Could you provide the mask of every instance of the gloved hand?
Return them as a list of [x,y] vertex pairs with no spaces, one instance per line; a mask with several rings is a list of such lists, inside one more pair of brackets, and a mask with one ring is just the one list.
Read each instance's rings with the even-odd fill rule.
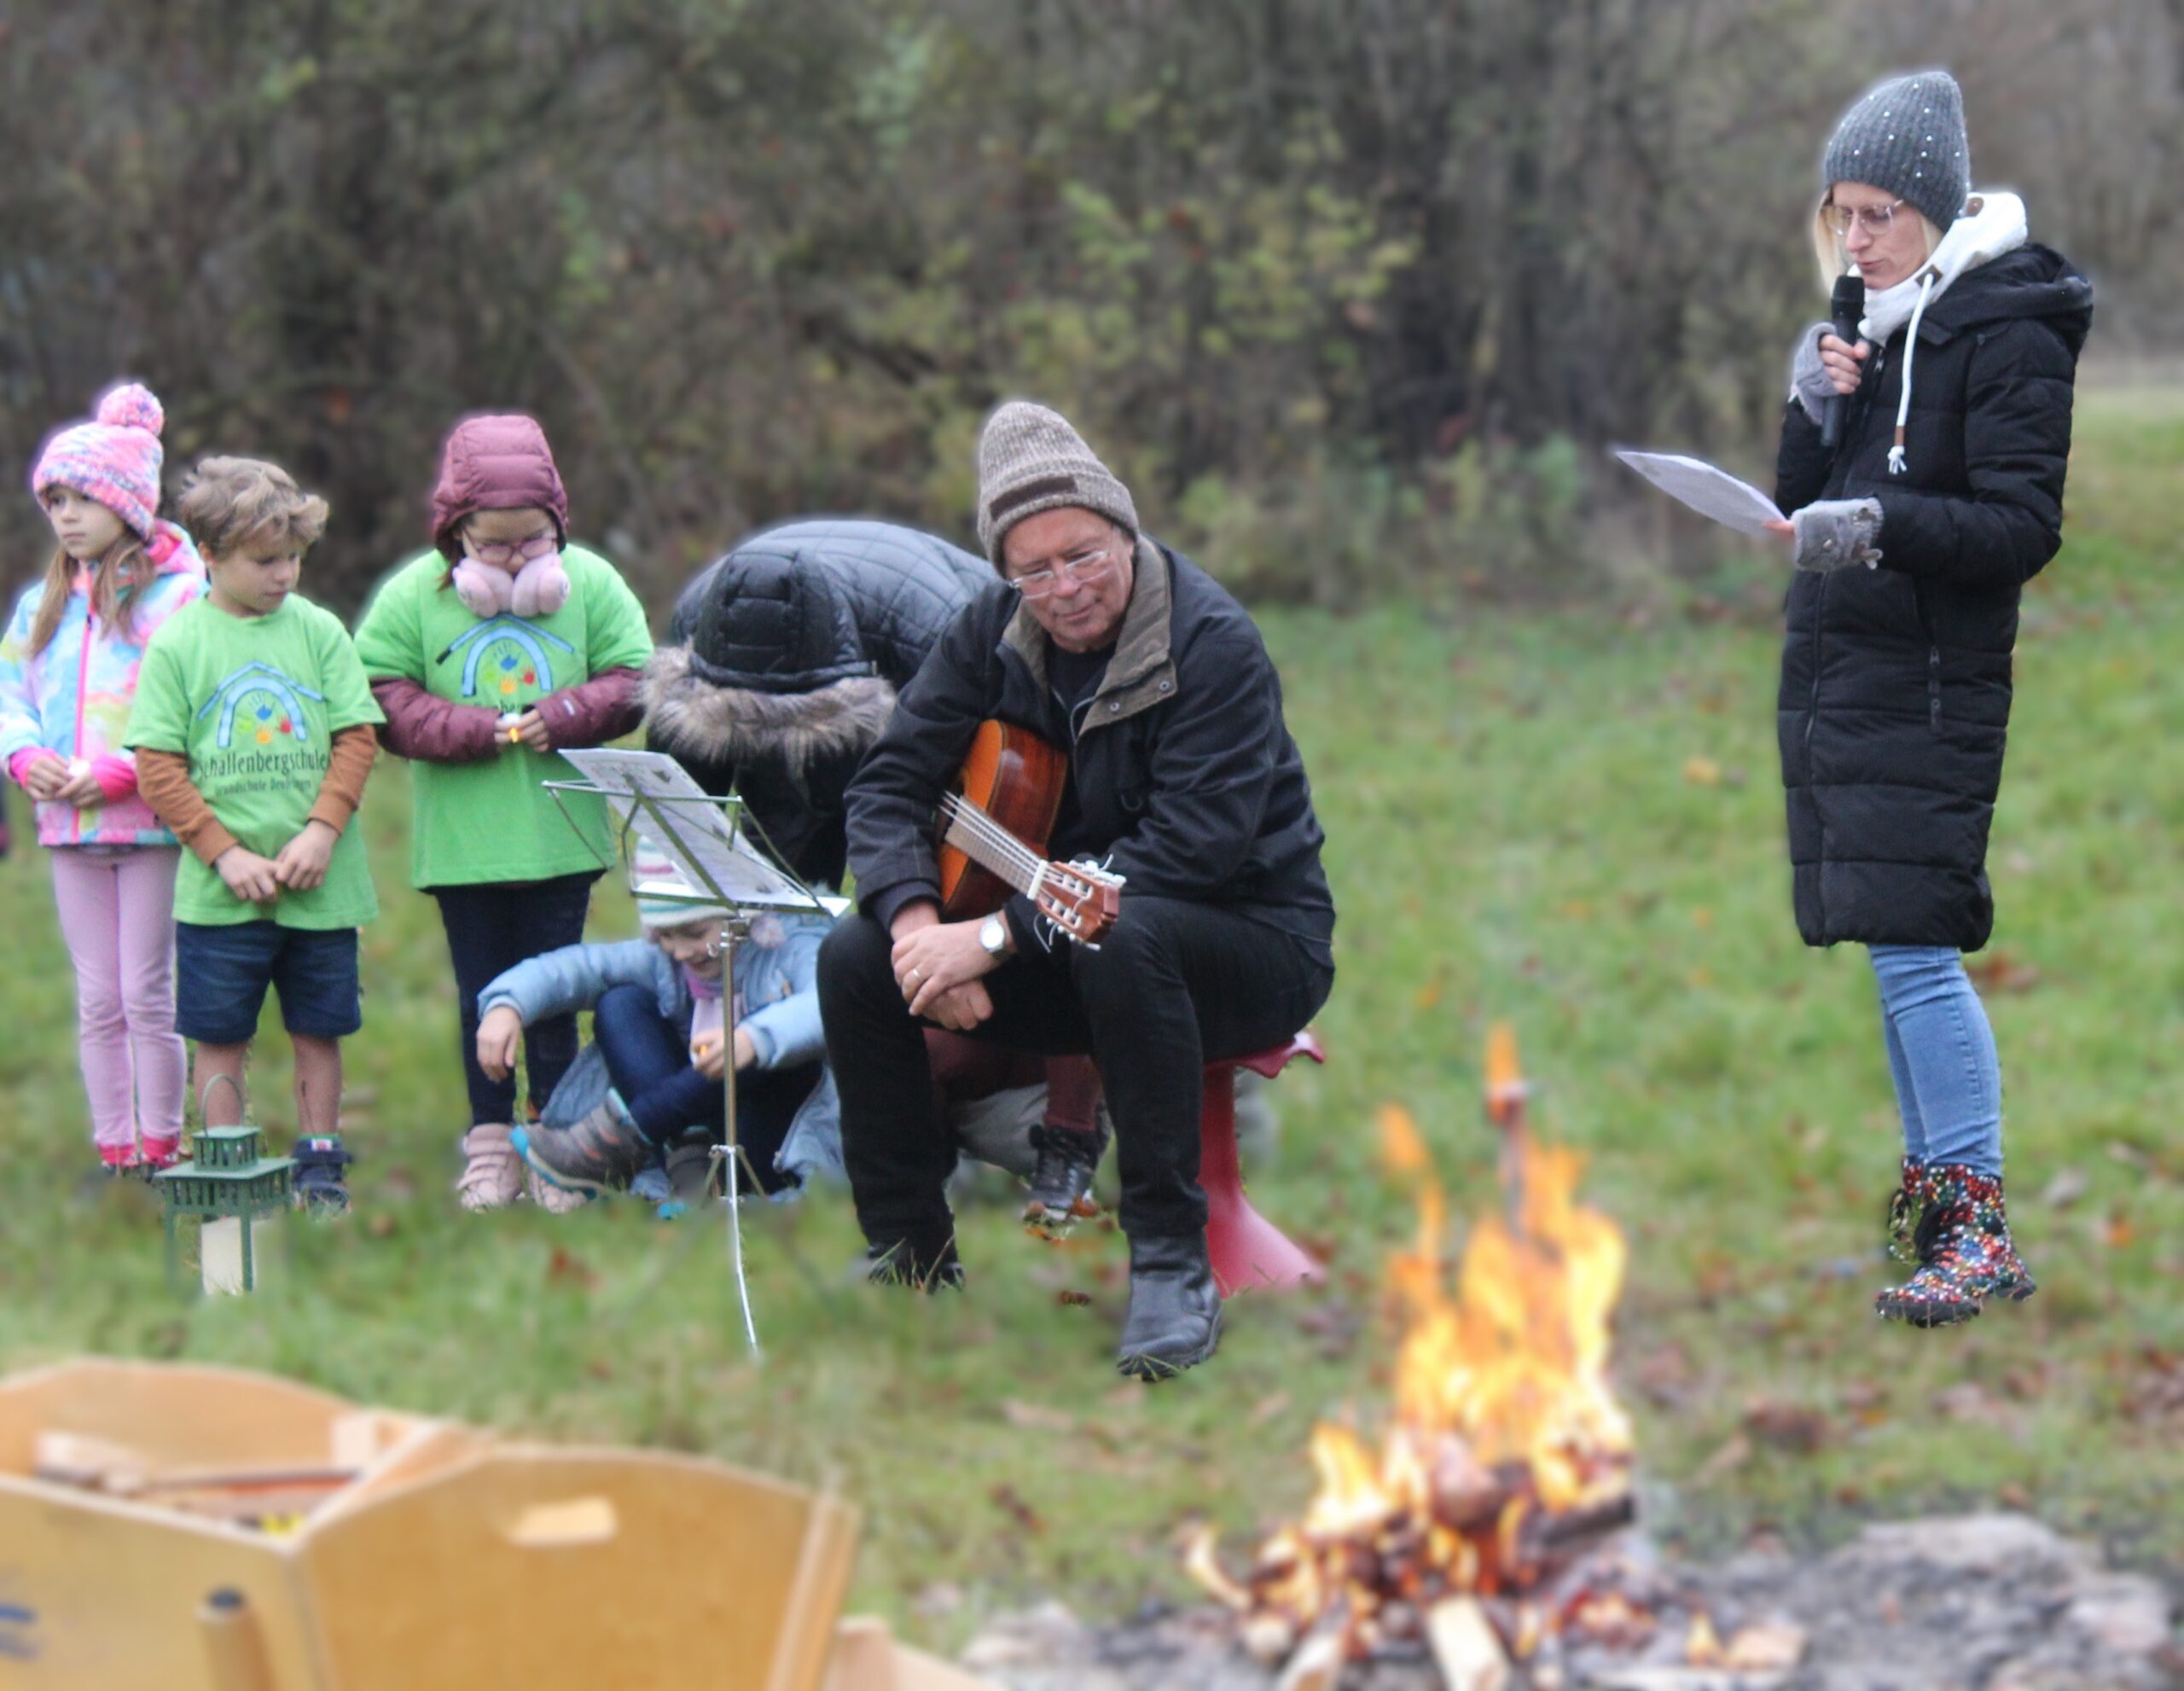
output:
[[1789,367],[1790,396],[1798,401],[1809,420],[1815,424],[1822,422],[1826,402],[1838,392],[1820,357],[1819,338],[1832,332],[1832,324],[1822,321],[1809,326],[1798,336]]
[[1806,506],[1792,514],[1794,561],[1798,569],[1825,572],[1859,565],[1876,568],[1883,555],[1878,546],[1884,514],[1878,500],[1867,499],[1820,501]]

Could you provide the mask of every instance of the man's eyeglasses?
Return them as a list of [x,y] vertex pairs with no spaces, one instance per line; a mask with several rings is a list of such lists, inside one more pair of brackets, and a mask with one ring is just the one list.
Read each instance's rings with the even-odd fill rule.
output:
[[1876,238],[1884,237],[1890,232],[1898,211],[1906,204],[1899,199],[1881,206],[1851,208],[1831,204],[1824,207],[1822,214],[1829,227],[1838,238],[1847,237],[1854,225],[1862,227],[1867,235]]
[[498,567],[505,567],[520,558],[527,562],[546,556],[558,548],[558,536],[554,531],[549,531],[516,543],[482,543],[468,535],[464,537],[471,555],[479,561]]
[[1058,558],[1052,565],[1011,578],[1011,582],[1026,599],[1040,599],[1056,592],[1063,575],[1081,584],[1104,578],[1115,562],[1114,543],[1106,541],[1076,549]]

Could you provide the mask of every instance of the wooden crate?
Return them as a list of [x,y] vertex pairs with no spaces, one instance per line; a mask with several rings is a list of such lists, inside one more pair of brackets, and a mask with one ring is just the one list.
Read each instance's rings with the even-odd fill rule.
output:
[[[0,1691],[474,1691],[505,1684],[534,1690],[977,1691],[977,1682],[896,1644],[876,1623],[839,1620],[854,1557],[857,1514],[844,1502],[710,1461],[661,1453],[514,1444],[450,1422],[366,1409],[276,1379],[218,1368],[86,1360],[0,1382]],[[138,1496],[110,1496],[32,1477],[39,1450],[123,1451],[155,1471],[354,1467],[358,1473],[279,1533],[180,1514]]]

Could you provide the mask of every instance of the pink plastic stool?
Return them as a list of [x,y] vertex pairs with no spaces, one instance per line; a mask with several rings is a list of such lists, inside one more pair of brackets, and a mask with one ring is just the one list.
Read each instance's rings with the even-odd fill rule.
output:
[[1247,1068],[1270,1079],[1299,1055],[1323,1064],[1326,1053],[1314,1035],[1305,1030],[1282,1045],[1247,1055],[1206,1063],[1203,1072],[1200,1183],[1208,1200],[1207,1240],[1213,1275],[1223,1297],[1257,1286],[1276,1287],[1321,1279],[1323,1266],[1256,1211],[1245,1194],[1235,1136],[1234,1078],[1238,1068]]

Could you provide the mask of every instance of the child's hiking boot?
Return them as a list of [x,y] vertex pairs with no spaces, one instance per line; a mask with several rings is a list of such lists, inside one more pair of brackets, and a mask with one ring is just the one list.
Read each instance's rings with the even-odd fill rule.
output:
[[652,1160],[654,1148],[645,1139],[611,1089],[599,1104],[575,1122],[561,1127],[536,1121],[514,1131],[514,1145],[546,1186],[576,1194],[578,1200],[627,1190],[636,1175]]
[[1053,1241],[1066,1237],[1079,1219],[1097,1215],[1099,1207],[1089,1194],[1093,1178],[1108,1138],[1104,1127],[1087,1131],[1046,1123],[1030,1130],[1029,1143],[1038,1154],[1021,1217],[1028,1231]]
[[312,1214],[331,1216],[347,1212],[351,1203],[344,1171],[356,1158],[343,1147],[339,1136],[316,1136],[299,1140],[293,1148],[295,1197],[299,1205]]
[[523,1193],[525,1169],[523,1160],[513,1144],[511,1124],[502,1123],[482,1123],[473,1125],[463,1136],[461,1143],[465,1162],[455,1188],[460,1206],[467,1212],[477,1213],[513,1206]]
[[1930,1191],[1927,1167],[1923,1160],[1906,1155],[1902,1159],[1900,1185],[1888,1200],[1885,1227],[1888,1255],[1895,1260],[1908,1264],[1918,1262],[1915,1235]]
[[1905,1285],[1883,1291],[1875,1300],[1876,1313],[1921,1328],[1955,1324],[1975,1318],[1991,1297],[2018,1301],[2030,1297],[2037,1288],[2016,1251],[2007,1225],[2001,1179],[1977,1173],[1966,1165],[1937,1164],[1927,1165],[1927,1192],[1912,1241],[1920,1266]]

